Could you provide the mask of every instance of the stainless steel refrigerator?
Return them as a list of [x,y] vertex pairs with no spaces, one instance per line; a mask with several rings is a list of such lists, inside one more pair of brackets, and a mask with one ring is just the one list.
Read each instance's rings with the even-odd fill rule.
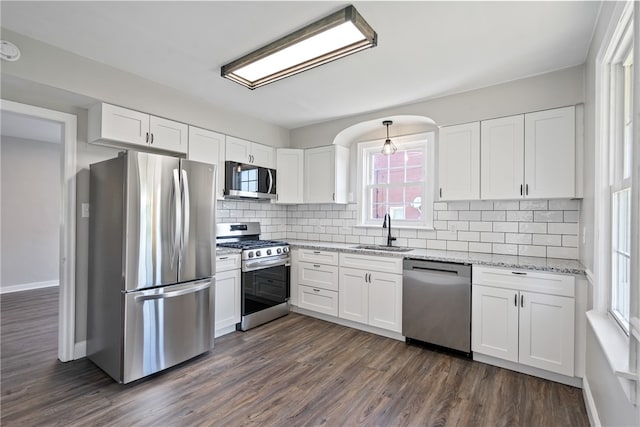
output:
[[90,165],[90,225],[87,350],[89,359],[117,381],[127,383],[185,361],[213,348],[215,280],[215,165],[148,153],[129,151],[116,158]]

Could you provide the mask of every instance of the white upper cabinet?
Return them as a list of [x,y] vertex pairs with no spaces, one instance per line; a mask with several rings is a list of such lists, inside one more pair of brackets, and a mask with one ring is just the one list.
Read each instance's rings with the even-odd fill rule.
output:
[[523,195],[524,157],[524,115],[513,116],[483,121],[481,123],[481,199],[489,200],[494,199],[502,200],[507,199],[519,198]]
[[576,197],[576,177],[575,106],[560,108],[490,120],[482,121],[481,142],[481,198],[489,200],[493,199],[542,198],[567,198]]
[[276,149],[276,180],[277,196],[276,203],[291,204],[298,204],[303,203],[304,177],[303,171],[304,163],[304,150],[300,149]]
[[274,169],[275,167],[275,148],[230,136],[226,136],[226,160],[249,164],[254,164],[258,166]]
[[209,163],[217,165],[217,171],[216,194],[217,199],[224,199],[224,193],[223,193],[225,182],[225,166],[224,162],[225,156],[225,135],[192,126],[189,126],[189,148],[187,158],[191,160]]
[[188,133],[188,126],[185,124],[153,116],[132,110],[104,103],[99,103],[89,108],[88,127],[89,142],[120,146],[136,146],[154,150],[169,151],[179,153],[187,153]]
[[525,114],[525,173],[524,177],[525,197],[532,198],[568,198],[576,196],[575,165],[576,153],[575,130],[575,106],[561,108]]
[[305,150],[304,157],[304,199],[305,203],[341,203],[343,204],[348,202],[348,173],[349,151],[346,147],[340,146],[332,145]]
[[480,196],[480,122],[475,122],[464,124],[439,128],[439,134],[438,154],[439,160],[439,188],[437,192],[440,200],[477,200]]

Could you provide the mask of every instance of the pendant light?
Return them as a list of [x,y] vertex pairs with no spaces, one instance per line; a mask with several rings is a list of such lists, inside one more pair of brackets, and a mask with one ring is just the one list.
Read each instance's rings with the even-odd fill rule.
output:
[[386,120],[382,123],[387,129],[387,137],[382,148],[382,154],[387,155],[391,155],[396,153],[397,149],[397,147],[392,142],[389,137],[389,126],[394,123],[390,120]]

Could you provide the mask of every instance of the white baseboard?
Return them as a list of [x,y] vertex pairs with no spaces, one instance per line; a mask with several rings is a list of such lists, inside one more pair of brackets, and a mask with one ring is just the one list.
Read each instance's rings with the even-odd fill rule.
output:
[[0,294],[3,294],[17,292],[31,290],[50,287],[59,286],[59,280],[53,280],[51,281],[47,281],[27,283],[14,285],[4,286],[0,287]]
[[86,351],[87,343],[86,341],[82,341],[80,342],[76,342],[74,346],[74,360],[86,357]]
[[583,396],[587,413],[590,423],[591,427],[601,427],[602,425],[600,421],[594,399],[590,389],[589,383],[587,377],[585,376],[582,381],[583,385]]

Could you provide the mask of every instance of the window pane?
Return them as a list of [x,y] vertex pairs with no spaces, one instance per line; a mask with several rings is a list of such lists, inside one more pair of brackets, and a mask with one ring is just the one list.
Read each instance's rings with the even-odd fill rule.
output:
[[418,167],[422,168],[424,164],[424,154],[422,150],[411,149],[406,151],[406,155],[407,159],[406,161],[407,167]]
[[423,182],[424,180],[424,171],[422,167],[415,167],[411,168],[406,169],[406,182]]
[[630,302],[629,298],[630,288],[630,189],[628,188],[617,192],[613,193],[612,208],[612,266],[611,270],[612,276],[612,310],[616,316],[620,318],[626,328],[628,327]]
[[633,50],[632,48],[623,63],[624,75],[624,110],[623,115],[624,129],[623,136],[622,159],[622,177],[627,179],[631,174],[631,148],[633,139],[633,95],[634,91],[633,84]]

